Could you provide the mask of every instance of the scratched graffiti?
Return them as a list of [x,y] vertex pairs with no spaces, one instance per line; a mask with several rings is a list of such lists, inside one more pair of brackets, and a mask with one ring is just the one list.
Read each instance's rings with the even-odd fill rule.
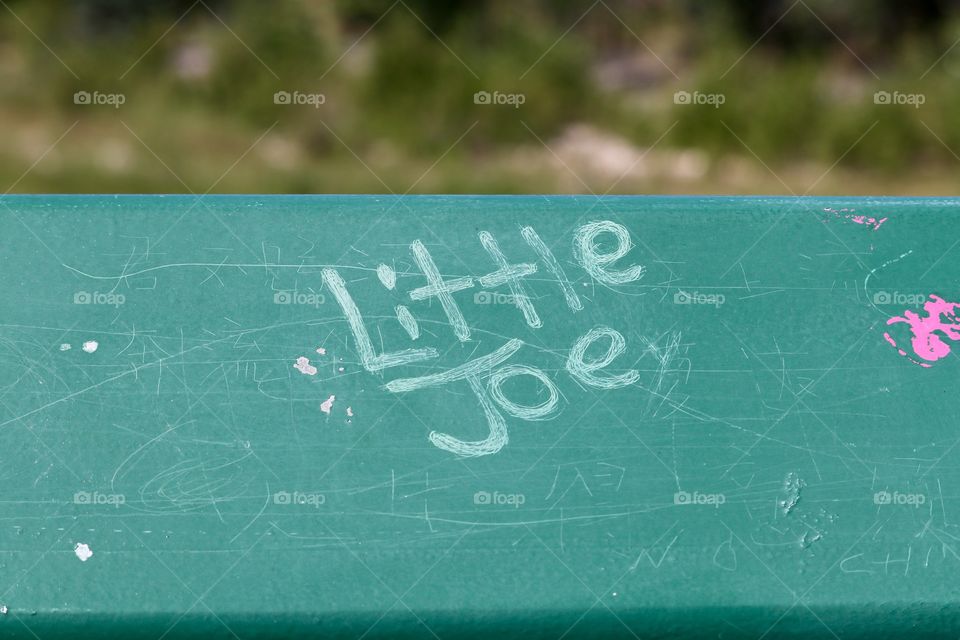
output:
[[[415,378],[399,378],[388,381],[384,387],[392,393],[405,393],[464,382],[473,394],[489,430],[484,440],[467,441],[445,432],[431,431],[428,438],[436,447],[463,457],[490,455],[498,452],[509,442],[508,427],[504,413],[517,420],[548,420],[561,412],[561,397],[557,386],[542,369],[520,364],[506,364],[525,344],[520,338],[512,338],[491,352],[450,369]],[[462,343],[471,339],[471,329],[454,294],[480,286],[487,289],[508,288],[509,298],[532,330],[544,326],[523,280],[537,273],[540,265],[534,262],[510,263],[493,234],[482,230],[477,237],[496,269],[483,275],[444,279],[427,247],[419,240],[412,241],[409,250],[427,283],[408,292],[411,303],[437,299],[446,317],[454,337]],[[645,268],[639,264],[619,265],[633,246],[628,229],[614,222],[602,221],[581,225],[574,234],[573,252],[579,266],[595,280],[610,287],[636,281],[644,275]],[[570,348],[564,369],[579,383],[597,389],[608,390],[631,386],[639,380],[640,372],[630,368],[613,374],[607,370],[626,349],[625,339],[618,330],[600,324],[578,338]],[[323,269],[323,281],[340,306],[349,327],[363,367],[370,373],[438,358],[439,351],[432,347],[412,348],[376,353],[359,307],[338,270]],[[533,253],[553,275],[571,313],[580,312],[584,306],[558,260],[533,227],[525,226],[519,232]],[[548,396],[541,402],[528,406],[506,396],[503,383],[522,375],[536,380]],[[413,342],[420,337],[419,325],[408,306],[396,305],[396,319]],[[390,265],[377,265],[377,277],[387,291],[396,288],[396,275]],[[662,352],[654,343],[646,345],[666,366],[679,343],[679,337]],[[610,238],[615,242],[611,250],[602,250],[600,241]],[[604,354],[596,358],[587,354],[606,345]],[[300,359],[295,367],[306,366]],[[663,376],[656,382],[659,391]]]

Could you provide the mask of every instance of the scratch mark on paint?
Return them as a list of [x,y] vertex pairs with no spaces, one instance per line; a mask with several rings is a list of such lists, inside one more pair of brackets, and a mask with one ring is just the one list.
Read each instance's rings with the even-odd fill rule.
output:
[[777,503],[784,515],[788,515],[796,506],[799,501],[801,490],[805,484],[796,473],[790,472],[785,476],[781,497]]

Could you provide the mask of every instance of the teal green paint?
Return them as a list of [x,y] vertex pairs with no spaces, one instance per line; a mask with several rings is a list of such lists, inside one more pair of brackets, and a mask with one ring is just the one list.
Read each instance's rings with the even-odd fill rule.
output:
[[[0,636],[76,637],[109,631],[142,637],[231,637],[285,637],[296,633],[350,637],[429,637],[425,624],[442,638],[495,633],[510,637],[609,637],[659,634],[756,637],[766,631],[840,637],[958,633],[959,446],[956,351],[925,369],[899,354],[883,337],[886,319],[920,307],[927,294],[960,300],[958,200],[833,198],[355,197],[14,197],[0,206],[0,487]],[[405,349],[435,350],[436,356],[370,372],[362,366],[356,340],[323,276],[323,269],[336,270],[361,313],[375,355]],[[622,284],[606,284],[584,266],[574,240],[585,223],[621,224],[634,246],[603,268],[624,275]],[[596,388],[566,368],[574,344],[598,326],[623,335],[622,353],[589,374],[616,381],[611,389]],[[438,298],[411,299],[409,292],[427,284],[410,248],[420,240],[443,278],[473,283],[451,294],[471,336],[460,342]],[[508,284],[478,284],[498,267],[479,233],[488,231],[507,264],[536,264],[521,280],[541,327],[519,308]],[[510,440],[495,452],[466,459],[435,445],[430,432],[478,442],[490,434],[483,403],[500,417]],[[504,362],[442,385],[391,392],[390,382],[436,375],[509,347]],[[501,403],[489,391],[491,372],[520,364],[543,376],[500,377]],[[398,304],[408,308],[421,333],[414,342],[395,316]],[[584,351],[584,361],[599,361],[611,343],[609,331]],[[566,290],[536,247],[548,247],[571,285]],[[377,276],[380,263],[396,272],[392,291]],[[609,232],[596,236],[600,253],[615,248]],[[313,376],[293,368],[301,356],[318,370]],[[878,229],[848,215],[887,218]],[[913,355],[901,326],[894,326],[896,342]],[[94,554],[83,563],[74,551],[81,542]],[[901,504],[877,504],[876,492]],[[532,406],[535,420],[516,416]]]

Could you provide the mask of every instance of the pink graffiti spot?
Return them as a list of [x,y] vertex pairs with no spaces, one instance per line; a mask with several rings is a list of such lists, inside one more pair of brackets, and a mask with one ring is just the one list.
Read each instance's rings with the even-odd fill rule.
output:
[[293,367],[305,375],[315,375],[317,372],[317,368],[311,365],[308,358],[300,356],[297,360]]
[[888,220],[887,216],[879,219],[861,214],[854,214],[855,209],[842,208],[838,209],[829,208],[824,208],[825,212],[831,213],[836,217],[856,223],[870,228],[874,231],[878,230],[882,224]]
[[913,311],[904,311],[903,315],[890,318],[887,322],[888,326],[899,323],[908,324],[912,335],[911,346],[914,354],[926,362],[915,359],[899,346],[888,332],[883,333],[886,341],[914,363],[927,368],[932,366],[927,362],[934,362],[949,355],[952,346],[943,340],[944,336],[952,341],[960,341],[960,318],[956,315],[960,309],[960,303],[948,302],[932,293],[924,304],[925,318]]
[[332,410],[333,404],[336,398],[335,395],[331,395],[328,399],[322,402],[320,406],[321,411],[329,415]]

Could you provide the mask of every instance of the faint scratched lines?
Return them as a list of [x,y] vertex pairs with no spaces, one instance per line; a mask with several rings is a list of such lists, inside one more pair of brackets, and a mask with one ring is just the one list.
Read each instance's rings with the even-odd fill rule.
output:
[[[624,622],[620,616],[603,601],[602,596],[598,595],[561,557],[539,536],[533,530],[527,523],[521,523],[524,527],[557,561],[564,568],[586,589],[588,593],[594,597],[595,601],[591,609],[598,603],[602,605],[630,634],[636,640],[640,640],[639,636]],[[564,636],[569,633],[569,629],[564,634]]]
[[138,366],[134,365],[132,369],[109,377],[99,382],[70,393],[55,400],[0,423],[1,428],[21,419],[42,411],[50,407],[61,403],[122,378],[159,364],[171,359],[199,349],[204,349],[211,345],[231,339],[233,338],[229,336],[189,348],[183,352],[166,356]]
[[[817,213],[805,204],[803,198],[807,196],[810,190],[826,176],[840,161],[835,162],[825,173],[821,175],[807,191],[799,195],[770,168],[722,119],[721,123],[754,158],[775,178],[780,182],[789,193],[797,199],[796,203],[816,219]],[[743,252],[739,258],[724,271],[722,275],[725,275],[748,253],[790,212],[785,210],[763,234]],[[828,225],[824,224],[823,226],[864,270],[870,269],[839,235]],[[875,121],[857,140],[854,144],[845,151],[841,158],[845,156],[855,147],[876,124]]]
[[802,397],[810,392],[815,385],[827,375],[834,370],[837,366],[857,345],[865,336],[875,328],[879,321],[875,322],[853,342],[841,356],[816,379],[804,388],[800,393],[795,396],[795,401],[761,434],[759,438],[752,443],[741,455],[720,477],[724,477],[738,465],[744,458],[748,456],[757,445],[764,438],[802,401]]
[[272,130],[280,121],[276,121],[261,134],[220,176],[204,193],[197,195],[178,174],[171,169],[149,145],[128,126],[122,119],[121,124],[137,139],[186,190],[197,198],[187,207],[153,243],[155,249],[171,230],[191,211],[199,204],[203,205],[213,218],[217,220],[234,238],[254,256],[259,256],[249,245],[232,230],[214,210],[207,205],[204,199]]
[[[56,548],[67,534],[71,532],[79,524],[79,519],[73,519],[73,523],[69,527],[65,527],[64,530],[50,546],[40,554],[32,564],[13,580],[0,596],[0,600],[5,599],[7,595],[17,587],[21,585],[23,580],[45,559],[48,554]],[[10,609],[9,614],[13,615],[35,638],[39,638],[28,625],[14,611]],[[60,514],[58,512],[55,516]]]
[[[198,397],[189,387],[184,379],[182,379],[170,370],[170,374],[182,381],[184,390],[186,396],[196,398],[194,405],[188,408],[188,414],[197,403],[202,405],[210,414],[214,416],[219,423],[237,440],[241,440],[240,435],[215,411],[203,399],[206,393]],[[281,477],[257,454],[253,448],[249,448],[249,452],[259,463],[279,481]]]
[[786,385],[782,378],[775,373],[756,353],[752,348],[748,345],[731,329],[727,323],[720,319],[721,325],[739,342],[741,346],[753,356],[763,367],[768,372],[777,380],[782,382],[782,389],[786,389],[795,399],[801,406],[808,410],[813,417],[849,452],[851,456],[865,468],[869,473],[871,469],[850,447],[847,443],[842,440],[835,431],[824,422],[817,413],[812,410],[803,400],[801,396],[807,393],[813,384],[809,385],[801,390],[799,396],[791,387]]
[[[589,613],[595,609],[598,604],[603,604],[602,596],[595,596],[595,602],[581,614],[567,629],[564,633],[559,636],[558,640],[563,640]],[[636,569],[640,561],[649,550],[644,548],[634,564],[630,565],[619,577],[604,590],[604,593],[611,591],[628,575]],[[665,536],[669,534],[678,523],[674,521],[674,524],[667,528],[649,548],[655,548]],[[667,546],[660,560],[661,563],[683,531],[682,529],[671,541]],[[654,563],[651,557],[651,563],[653,563],[655,568],[659,568],[659,563]]]
[[799,595],[788,585],[754,552],[752,548],[743,541],[722,519],[721,523],[738,542],[787,590],[794,599],[794,603],[760,636],[759,640],[767,636],[785,616],[799,604],[809,611],[833,636],[838,637],[802,599],[808,594],[840,564],[850,551],[854,548],[877,526],[877,522],[872,523],[844,552],[838,555],[836,560],[804,591]]

